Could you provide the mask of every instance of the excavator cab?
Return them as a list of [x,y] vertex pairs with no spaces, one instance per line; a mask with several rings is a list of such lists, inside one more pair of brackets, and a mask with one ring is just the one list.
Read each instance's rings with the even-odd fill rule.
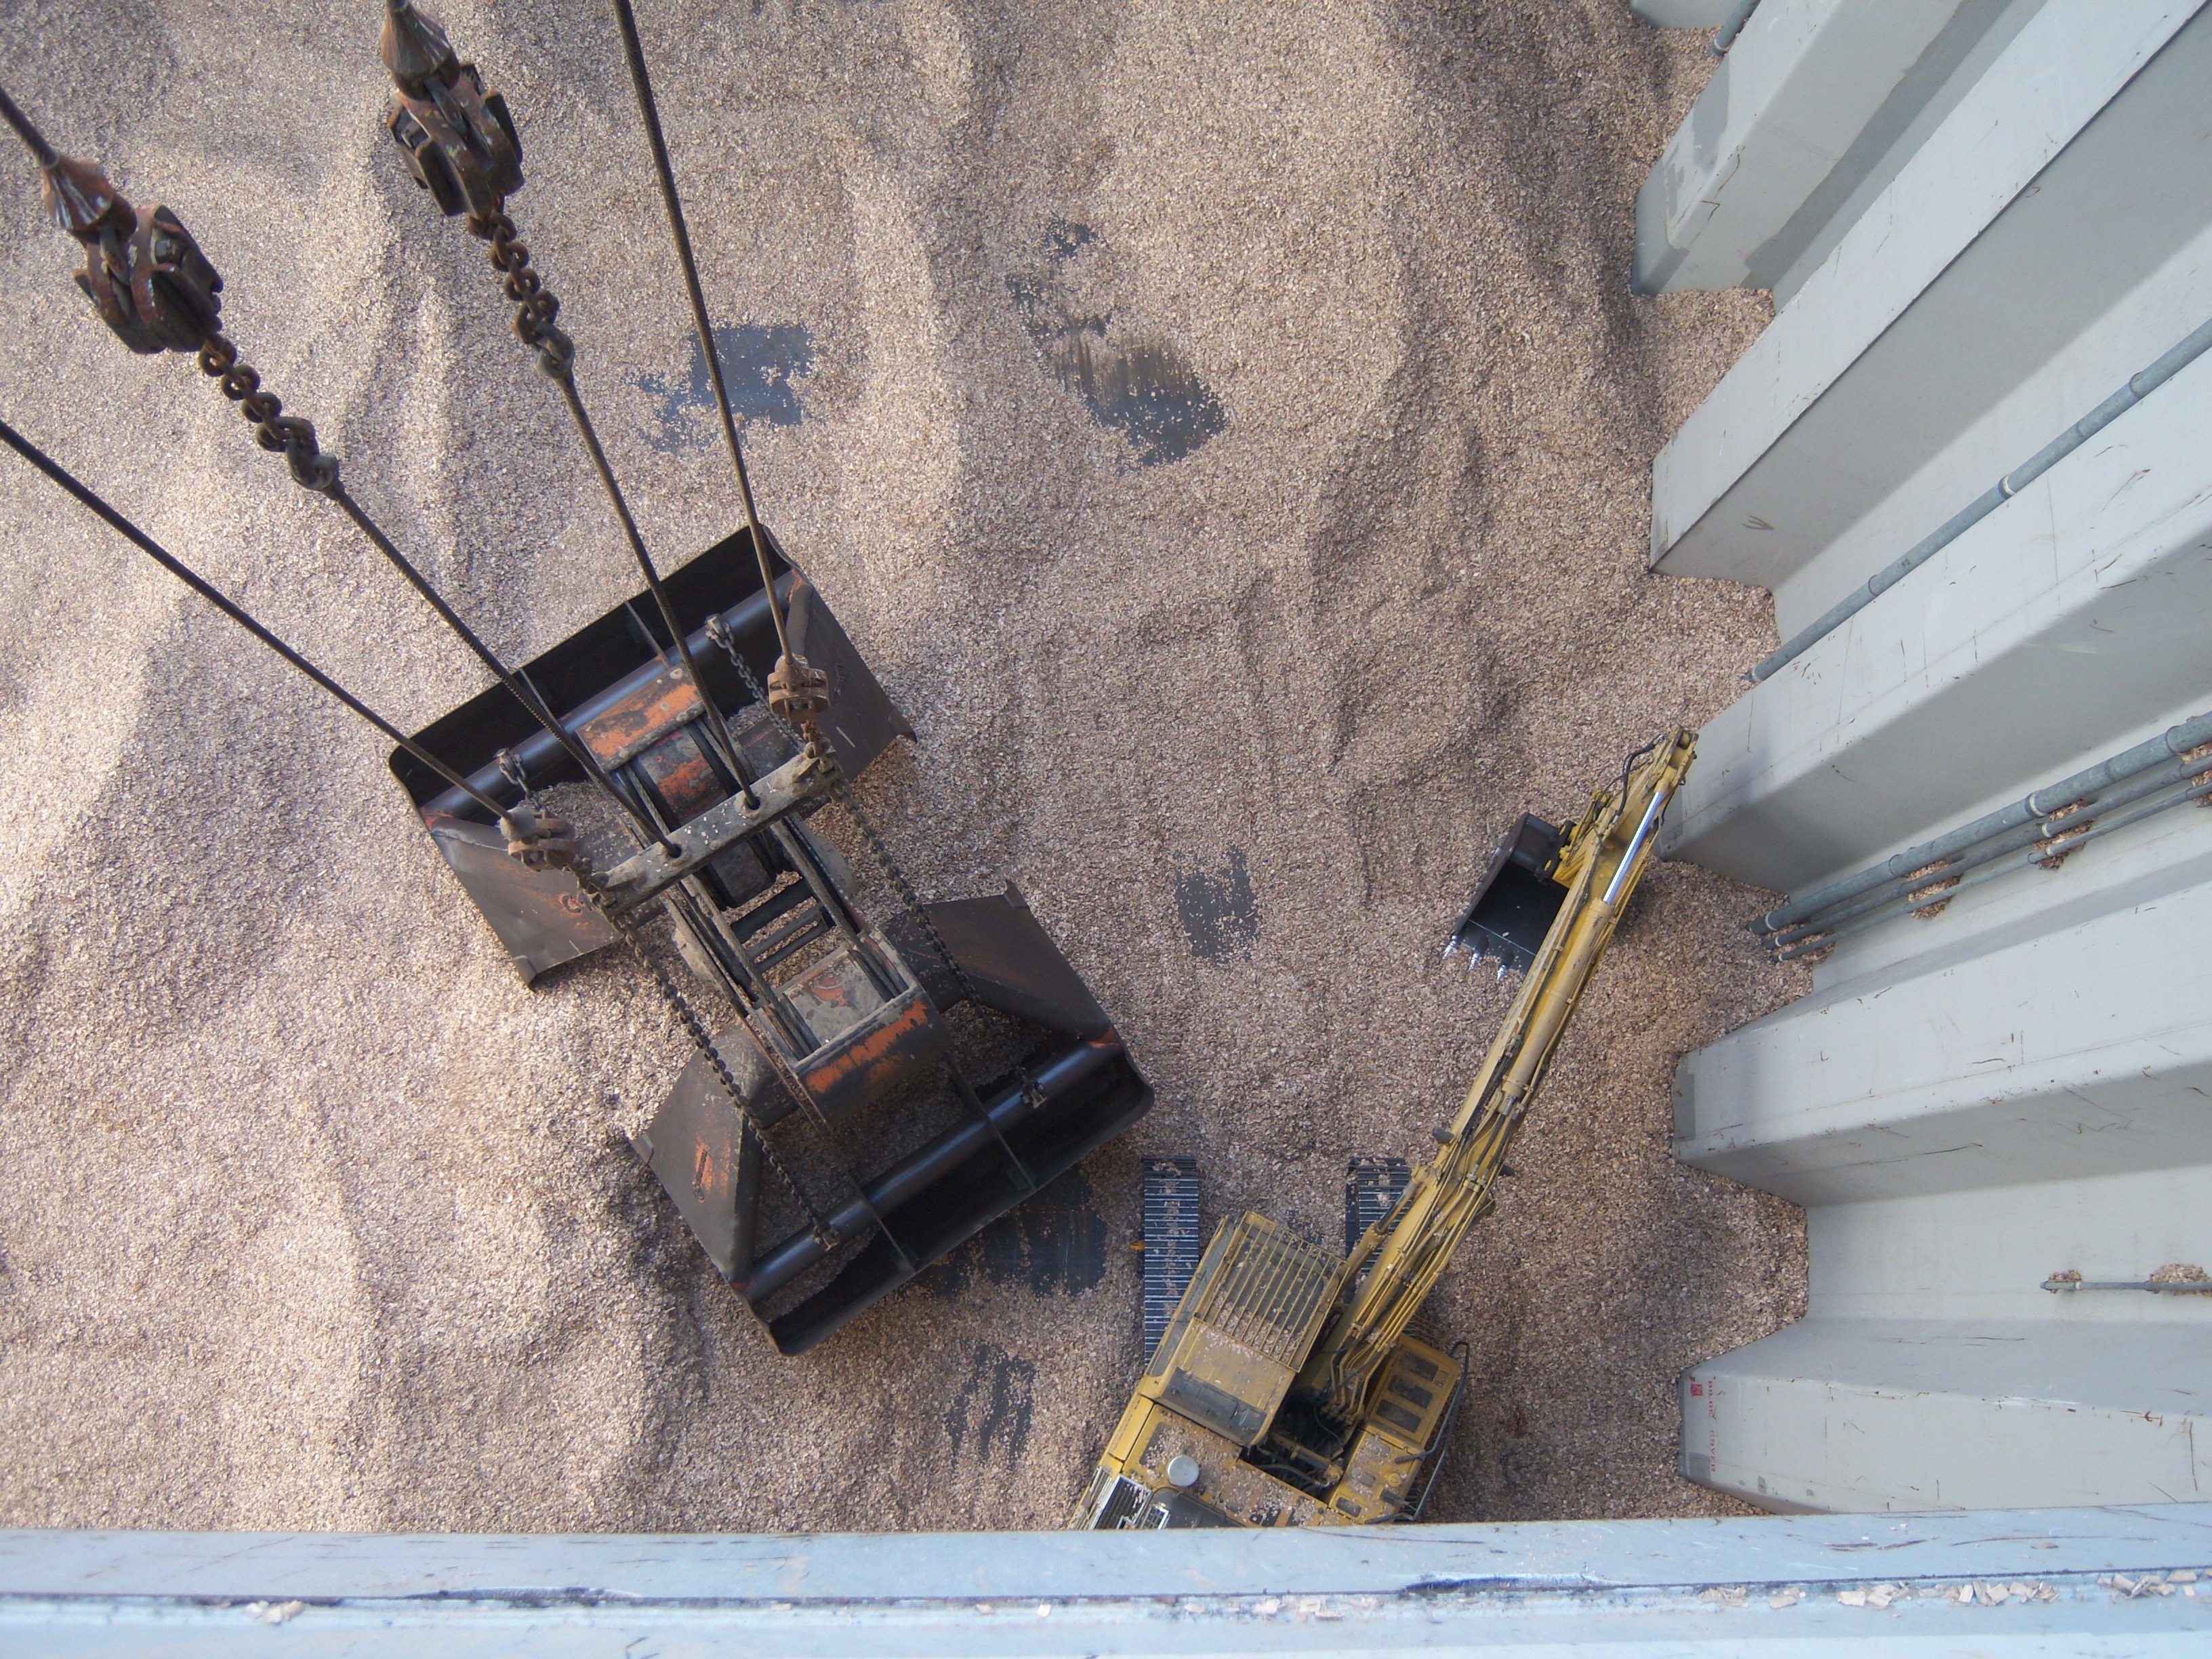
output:
[[[1016,892],[925,905],[886,867],[902,901],[868,915],[844,857],[810,820],[908,727],[812,586],[773,547],[767,561],[793,648],[828,679],[815,747],[771,711],[759,687],[780,654],[762,568],[742,531],[665,578],[703,689],[727,723],[737,766],[709,735],[706,711],[645,593],[614,608],[523,668],[524,679],[665,839],[642,847],[614,820],[577,833],[572,860],[523,858],[483,807],[402,749],[390,761],[425,825],[525,981],[621,940],[659,902],[673,910],[681,959],[740,1012],[687,1066],[635,1143],[720,1274],[741,1291],[786,1353],[811,1346],[1134,1122],[1152,1099],[1106,1015]],[[493,799],[532,813],[593,803],[574,758],[496,687],[429,725],[414,740]]]

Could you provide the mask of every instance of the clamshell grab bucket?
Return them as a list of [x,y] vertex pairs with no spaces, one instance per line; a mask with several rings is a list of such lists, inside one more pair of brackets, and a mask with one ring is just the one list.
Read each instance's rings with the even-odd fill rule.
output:
[[[648,739],[689,690],[669,664],[665,634],[650,597],[640,592],[526,665],[520,672],[608,766],[642,763],[655,793],[684,797],[684,773],[704,766],[696,741],[663,731],[658,751]],[[566,871],[527,871],[507,857],[505,840],[483,811],[403,750],[394,750],[389,763],[469,895],[491,924],[524,981],[614,941],[615,933]],[[764,681],[777,657],[775,633],[749,534],[741,530],[663,579],[678,615],[691,624],[690,647],[711,695],[725,711],[758,709],[726,654],[708,639],[706,618],[719,614],[757,678]],[[795,650],[829,674],[832,704],[821,728],[843,776],[857,779],[896,737],[913,733],[812,586],[776,554],[770,537],[770,562]],[[538,788],[583,781],[580,769],[501,687],[493,686],[416,734],[415,740],[502,803],[520,797],[501,760]],[[763,769],[791,750],[763,710],[730,721],[750,759]]]
[[[843,858],[807,823],[842,779],[856,778],[908,726],[817,593],[778,557],[770,562],[793,652],[828,675],[830,702],[818,725],[834,772],[754,698],[725,643],[763,684],[778,656],[773,622],[748,537],[737,534],[665,579],[705,690],[727,722],[742,781],[708,739],[706,712],[644,595],[614,608],[520,672],[626,797],[649,811],[677,853],[586,838],[598,902],[571,871],[518,863],[485,810],[403,750],[391,763],[430,833],[526,981],[618,939],[609,910],[638,919],[665,898],[685,963],[740,1012],[712,1041],[719,1068],[699,1052],[635,1143],[720,1275],[738,1289],[786,1353],[809,1348],[1052,1181],[1146,1112],[1153,1097],[1097,1002],[1015,892],[864,915]],[[498,687],[434,722],[415,740],[501,805],[583,777],[573,757]]]

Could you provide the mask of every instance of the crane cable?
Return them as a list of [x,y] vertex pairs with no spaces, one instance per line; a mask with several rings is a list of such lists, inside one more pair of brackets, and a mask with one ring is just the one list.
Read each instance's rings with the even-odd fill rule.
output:
[[162,546],[4,420],[0,420],[0,442],[4,442],[100,519],[370,726],[501,820],[506,811],[459,773],[389,722]]
[[659,187],[678,251],[697,336],[719,412],[720,422],[732,464],[780,652],[787,659],[792,653],[785,618],[776,599],[767,546],[689,234],[633,9],[628,0],[612,0],[631,78],[652,152]]
[[749,809],[759,805],[720,708],[710,694],[671,599],[574,380],[574,341],[556,323],[561,303],[531,264],[531,255],[506,207],[507,198],[523,185],[518,138],[507,118],[504,100],[486,89],[473,65],[460,62],[439,23],[405,0],[388,0],[379,53],[400,96],[388,124],[422,179],[422,158],[404,134],[412,131],[447,179],[453,177],[453,152],[441,151],[424,124],[426,118],[451,131],[470,168],[468,179],[438,203],[447,215],[464,214],[466,231],[488,244],[489,264],[501,275],[502,294],[515,307],[512,324],[518,338],[533,351],[538,369],[556,383],[667,632],[677,665],[696,698],[718,757],[727,768]]
[[[602,793],[617,803],[672,856],[675,845],[619,796],[589,748],[564,727],[536,691],[492,651],[343,486],[338,459],[321,450],[312,422],[283,410],[220,326],[222,280],[174,215],[164,207],[135,210],[94,164],[60,155],[2,88],[0,111],[46,175],[46,201],[58,225],[86,246],[88,264],[79,279],[112,329],[134,352],[151,356],[171,350],[195,352],[198,366],[251,422],[259,447],[284,458],[294,482],[334,501],[537,723],[550,734]],[[124,295],[113,293],[118,277],[124,279]]]

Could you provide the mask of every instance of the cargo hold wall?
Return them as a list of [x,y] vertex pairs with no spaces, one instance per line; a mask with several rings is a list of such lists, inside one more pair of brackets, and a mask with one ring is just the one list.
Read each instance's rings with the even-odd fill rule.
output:
[[[2212,15],[2195,3],[2052,3],[2019,10],[1889,164],[1894,175],[1832,228],[1832,248],[1655,464],[1653,568],[1768,587],[1790,653],[1709,726],[1662,850],[1803,902],[1784,910],[1778,943],[1815,964],[1810,995],[1683,1059],[1676,1085],[1676,1156],[1805,1205],[1811,1251],[1809,1315],[1789,1330],[1692,1368],[1682,1379],[1684,1474],[1772,1509],[1866,1510],[2212,1500],[2212,747],[2164,754],[2173,781],[2078,804],[2051,798],[2052,785],[2212,710],[2212,353],[2146,381],[2140,374],[2212,318]],[[1784,75],[1768,61],[1759,118],[1742,129],[1833,121],[1816,63]],[[1923,856],[1946,833],[2034,802],[2007,857]],[[1673,146],[1646,192],[1680,191],[1691,134]],[[1776,58],[1796,5],[1736,44]],[[1888,860],[1889,887],[1857,900],[1847,878]],[[1725,250],[1708,247],[1677,268],[1728,272]],[[1844,0],[1865,58],[1868,7]],[[1921,52],[1895,21],[1887,57]]]

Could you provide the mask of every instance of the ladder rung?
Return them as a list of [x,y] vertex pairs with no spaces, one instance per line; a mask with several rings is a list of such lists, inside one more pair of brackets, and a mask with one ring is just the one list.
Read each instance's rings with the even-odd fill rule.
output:
[[793,911],[814,902],[811,891],[803,881],[794,881],[763,900],[752,909],[730,917],[732,927],[746,940],[765,931]]
[[817,908],[793,931],[780,935],[775,943],[753,959],[756,970],[765,974],[804,945],[834,931],[832,924]]

